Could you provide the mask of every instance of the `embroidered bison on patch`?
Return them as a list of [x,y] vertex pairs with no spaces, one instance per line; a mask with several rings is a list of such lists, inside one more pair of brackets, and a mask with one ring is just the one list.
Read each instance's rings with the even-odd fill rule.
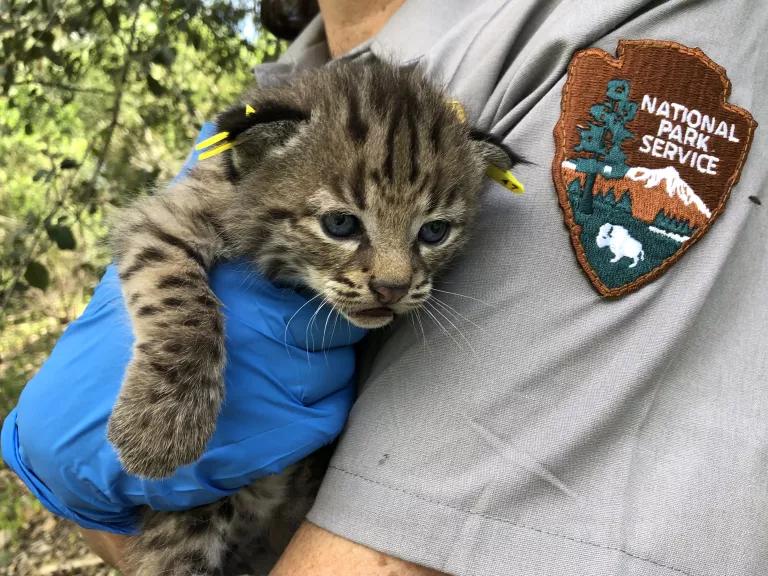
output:
[[640,261],[645,259],[645,255],[641,243],[634,239],[623,226],[606,223],[600,227],[598,234],[596,238],[596,243],[599,248],[609,247],[614,256],[609,263],[617,263],[621,258],[626,257],[634,260],[628,267],[633,268],[637,266]]

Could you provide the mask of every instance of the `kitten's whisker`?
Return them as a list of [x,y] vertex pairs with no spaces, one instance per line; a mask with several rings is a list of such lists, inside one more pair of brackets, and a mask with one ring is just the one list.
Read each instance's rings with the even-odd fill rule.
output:
[[315,311],[308,322],[305,331],[305,340],[308,364],[311,364],[310,360],[309,351],[310,346],[309,341],[310,335],[312,339],[311,347],[314,351],[315,346],[315,342],[314,333],[312,330],[315,321],[318,314],[327,302],[327,298],[324,297],[318,308]]
[[[324,298],[320,306],[316,312],[314,316],[316,318],[312,321],[313,327],[318,320],[322,321],[319,314],[323,308],[327,305],[329,309],[325,312],[329,316],[333,309],[331,302],[326,298]],[[315,338],[314,340],[315,332],[313,328],[312,335],[312,343],[313,349],[315,346]],[[321,348],[322,346],[322,339],[321,341]]]
[[[413,310],[406,313],[412,326],[414,333],[418,340],[419,333],[416,322],[413,318],[418,318],[418,310]],[[426,347],[426,339],[423,332],[423,328],[422,327],[421,332],[423,343],[422,345]]]
[[436,317],[435,315],[430,312],[427,308],[421,308],[441,329],[457,346],[461,350],[461,345]]
[[299,313],[302,309],[315,299],[320,297],[322,295],[317,294],[302,305],[289,319],[286,325],[284,332],[284,344],[289,357],[290,359],[290,350],[287,343],[287,335],[289,326],[291,322]]
[[436,296],[433,295],[431,299],[434,303],[439,305],[446,310],[477,328],[485,332],[485,329],[464,315],[459,312],[452,306],[443,301]]
[[331,316],[334,312],[334,308],[331,304],[331,308],[326,317],[326,320],[324,325],[322,339],[321,343],[321,347],[323,351],[326,364],[328,367],[328,362],[327,351],[325,347],[325,337],[329,321]]
[[341,309],[337,309],[336,311],[333,325],[330,338],[330,342],[333,343],[333,339],[334,337],[335,331],[339,318],[341,314]]
[[432,291],[448,294],[464,298],[478,302],[489,307],[495,307],[495,306],[477,298],[458,293],[438,289],[433,287]]
[[429,353],[428,345],[420,313],[421,309],[420,308],[415,310],[416,314],[416,319],[419,325],[420,330],[422,335],[423,343],[425,350]]
[[249,268],[246,268],[246,274],[242,275],[239,287],[242,289],[255,275],[256,272],[251,267],[247,267]]
[[460,313],[453,307],[433,295],[432,298],[436,304],[443,306],[447,311],[469,323],[480,331],[492,341],[484,343],[484,347],[498,351],[507,350],[507,347],[495,343],[491,334],[486,328],[476,323],[467,317]]
[[471,344],[462,331],[452,322],[450,318],[443,313],[434,303],[428,301],[424,303],[431,307],[434,312],[438,314],[444,319],[457,331],[460,336],[466,343],[472,352],[476,355],[476,351]]
[[[314,344],[310,345],[310,330],[313,321],[320,308],[323,306],[323,301],[321,301],[319,306],[310,317],[306,324],[305,329],[305,337],[304,342],[307,361],[308,365],[311,365],[310,354],[310,348],[314,348]],[[314,338],[313,334],[312,336],[313,340]]]

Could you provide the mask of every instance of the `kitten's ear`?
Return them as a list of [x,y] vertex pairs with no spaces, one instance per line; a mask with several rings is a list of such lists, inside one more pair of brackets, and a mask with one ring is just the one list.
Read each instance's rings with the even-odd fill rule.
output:
[[219,116],[216,121],[219,131],[228,133],[227,139],[235,145],[225,154],[230,180],[235,181],[254,167],[271,150],[284,144],[299,130],[301,125],[309,121],[310,117],[309,113],[293,105],[277,102],[264,102],[257,106],[243,105],[234,106]]
[[527,162],[523,158],[511,150],[498,139],[491,135],[477,130],[471,130],[470,136],[476,149],[481,157],[490,165],[494,165],[503,170],[508,170],[518,164]]

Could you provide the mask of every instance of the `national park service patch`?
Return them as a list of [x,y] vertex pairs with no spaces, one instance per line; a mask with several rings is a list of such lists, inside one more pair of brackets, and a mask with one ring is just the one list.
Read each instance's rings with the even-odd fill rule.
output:
[[604,296],[621,296],[658,277],[700,239],[724,209],[732,188],[737,183],[757,124],[746,110],[727,103],[731,86],[724,70],[701,51],[670,42],[621,40],[618,46],[618,59],[599,49],[586,49],[573,57],[562,97],[562,113],[555,130],[556,151],[552,174],[577,257],[596,289]]

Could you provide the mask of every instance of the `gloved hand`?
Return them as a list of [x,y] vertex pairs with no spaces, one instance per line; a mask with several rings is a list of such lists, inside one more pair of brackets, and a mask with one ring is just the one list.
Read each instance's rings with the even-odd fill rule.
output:
[[[135,534],[138,508],[144,504],[160,510],[180,510],[209,503],[235,491],[262,476],[275,473],[335,439],[343,427],[354,398],[354,344],[366,334],[325,307],[315,315],[319,302],[287,289],[274,286],[241,261],[217,265],[210,274],[211,287],[223,304],[228,358],[226,373],[226,398],[213,437],[200,461],[179,469],[172,478],[148,480],[129,475],[121,467],[113,448],[106,439],[106,425],[130,357],[133,338],[115,267],[109,266],[83,315],[68,327],[43,367],[26,386],[15,409],[7,417],[2,428],[2,454],[5,461],[49,510],[87,528],[123,534]],[[206,125],[197,141],[213,134],[213,125]],[[180,176],[196,161],[196,153],[191,156]]]

